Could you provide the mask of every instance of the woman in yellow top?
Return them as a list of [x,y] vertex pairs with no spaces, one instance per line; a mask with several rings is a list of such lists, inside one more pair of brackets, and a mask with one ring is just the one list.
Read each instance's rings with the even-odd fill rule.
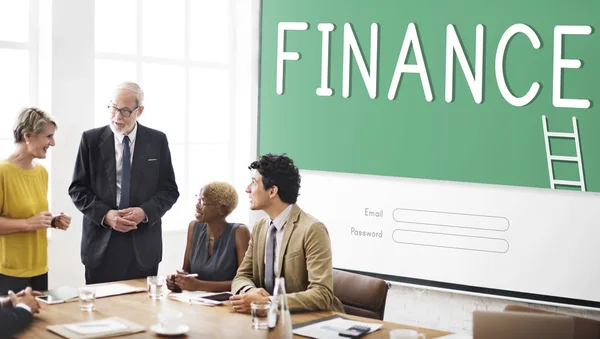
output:
[[54,134],[57,126],[55,122],[47,113],[35,108],[26,108],[19,115],[13,131],[16,147],[14,153],[6,160],[0,162],[0,295],[6,295],[9,290],[20,291],[28,287],[40,291],[48,290],[48,265],[46,228],[53,227],[65,230],[70,226],[71,217],[63,213],[54,217],[48,210],[47,192],[48,188],[48,172],[42,165],[35,163],[34,158],[45,159],[49,148],[55,145]]

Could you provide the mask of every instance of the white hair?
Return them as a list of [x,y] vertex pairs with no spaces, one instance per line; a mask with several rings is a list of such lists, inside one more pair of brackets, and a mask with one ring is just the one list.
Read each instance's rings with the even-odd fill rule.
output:
[[115,88],[115,93],[121,90],[126,90],[130,91],[135,94],[138,106],[143,106],[144,95],[144,91],[142,89],[137,83],[130,81],[126,81],[121,83]]

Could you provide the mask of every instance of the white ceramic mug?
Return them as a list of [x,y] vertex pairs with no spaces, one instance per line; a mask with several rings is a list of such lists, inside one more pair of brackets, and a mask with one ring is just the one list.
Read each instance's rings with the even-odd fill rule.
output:
[[416,331],[412,330],[404,329],[395,329],[391,331],[390,332],[390,339],[426,339],[425,335]]
[[182,320],[183,313],[179,312],[168,312],[162,311],[158,316],[159,323],[163,329],[168,332],[172,332],[177,330]]

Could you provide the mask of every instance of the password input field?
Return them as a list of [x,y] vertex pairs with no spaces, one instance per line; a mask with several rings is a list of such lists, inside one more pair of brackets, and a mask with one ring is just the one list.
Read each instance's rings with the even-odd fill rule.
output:
[[411,230],[397,229],[393,231],[392,238],[396,243],[445,248],[486,252],[503,253],[508,252],[509,244],[505,239],[452,234],[417,231]]

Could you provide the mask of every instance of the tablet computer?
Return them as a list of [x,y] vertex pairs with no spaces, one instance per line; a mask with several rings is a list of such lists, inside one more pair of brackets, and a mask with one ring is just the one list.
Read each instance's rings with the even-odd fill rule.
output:
[[219,305],[229,300],[229,299],[232,295],[234,295],[229,292],[220,292],[216,293],[213,293],[205,294],[197,296],[194,297],[195,300],[209,304]]
[[229,299],[233,294],[229,292],[218,292],[220,293],[210,294],[204,295],[199,298],[220,302],[228,301]]

